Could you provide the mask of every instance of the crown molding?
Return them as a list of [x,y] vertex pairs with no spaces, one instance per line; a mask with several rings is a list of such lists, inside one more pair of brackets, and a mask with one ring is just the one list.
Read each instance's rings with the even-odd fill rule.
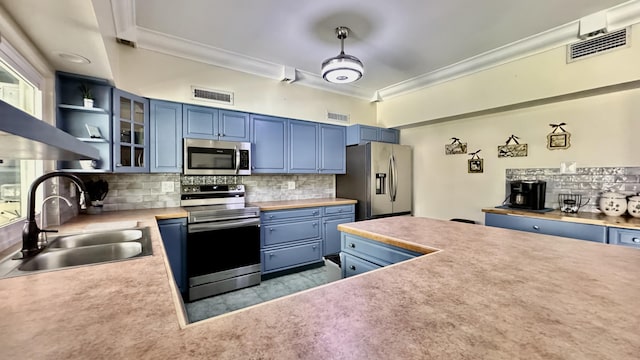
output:
[[116,36],[119,38],[134,42],[136,42],[136,34],[137,36],[136,25],[135,0],[120,0],[116,1],[110,1],[113,14]]
[[[577,41],[579,33],[580,19],[569,23],[515,42],[445,67],[386,87],[373,92],[350,84],[342,84],[338,86],[326,82],[319,75],[297,69],[295,83],[321,90],[354,97],[373,102],[383,101],[478,72]],[[117,37],[135,42],[137,47],[224,68],[281,81],[284,65],[270,62],[184,39],[136,26],[135,21],[135,0],[111,1]],[[633,0],[605,10],[609,30],[614,30],[635,24],[640,22],[640,0]]]
[[[558,47],[578,41],[580,20],[569,23],[498,48],[429,73],[418,76],[378,90],[378,99],[386,100],[428,87],[478,72]],[[633,0],[605,10],[609,30],[615,30],[635,24],[640,22],[640,1]]]
[[[143,28],[137,26],[137,47],[195,61],[271,79],[281,81],[283,72],[283,65],[270,62],[192,41]],[[369,100],[369,92],[356,87],[342,84],[338,87],[325,81],[320,76],[295,68],[296,76],[295,83],[322,90]]]

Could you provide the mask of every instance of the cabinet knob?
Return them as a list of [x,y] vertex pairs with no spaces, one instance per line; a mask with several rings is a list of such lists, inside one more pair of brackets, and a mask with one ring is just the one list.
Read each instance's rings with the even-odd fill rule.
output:
[[640,238],[632,238],[632,242],[636,243],[640,243]]
[[353,271],[357,270],[355,269],[357,268],[353,265],[349,266],[349,269]]
[[274,253],[269,253],[268,255],[269,257],[273,257],[274,255]]
[[270,215],[269,218],[269,219],[273,219],[274,217],[274,215]]
[[349,246],[351,248],[355,248],[356,247],[354,243],[350,243]]
[[535,230],[539,230],[539,226],[538,225],[534,225],[533,228]]
[[121,167],[122,165],[123,164],[119,163],[115,165],[118,167]]
[[313,223],[313,227],[317,227],[318,223]]
[[270,232],[276,230],[273,228],[269,228],[269,230]]
[[317,246],[315,245],[311,247],[313,248],[311,249],[316,250]]

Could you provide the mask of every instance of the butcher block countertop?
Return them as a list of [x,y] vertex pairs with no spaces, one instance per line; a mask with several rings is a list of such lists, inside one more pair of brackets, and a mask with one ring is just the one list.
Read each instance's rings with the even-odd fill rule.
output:
[[77,231],[101,223],[134,221],[151,228],[154,256],[0,280],[0,358],[7,359],[523,359],[636,359],[640,351],[640,310],[635,299],[639,299],[640,252],[636,249],[483,226],[415,217],[395,217],[338,225],[342,231],[401,246],[410,245],[430,254],[190,325],[180,324],[184,317],[169,270],[155,218],[180,213],[182,209],[154,209],[80,216],[61,227],[60,231]]
[[555,210],[547,212],[537,212],[518,209],[498,208],[483,208],[482,211],[488,213],[524,216],[542,219],[563,221],[587,224],[635,229],[640,229],[640,218],[635,218],[626,214],[621,216],[608,216],[602,213],[585,212],[571,213],[566,213],[559,210]]

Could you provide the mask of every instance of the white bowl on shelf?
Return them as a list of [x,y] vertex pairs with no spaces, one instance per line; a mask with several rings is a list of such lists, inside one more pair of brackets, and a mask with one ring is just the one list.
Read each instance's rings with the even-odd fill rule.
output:
[[630,215],[634,217],[640,218],[640,196],[633,196],[628,199],[627,210]]
[[610,216],[619,216],[625,213],[627,209],[627,203],[626,196],[622,194],[612,192],[608,192],[602,194],[600,198],[599,205],[600,209],[605,215]]

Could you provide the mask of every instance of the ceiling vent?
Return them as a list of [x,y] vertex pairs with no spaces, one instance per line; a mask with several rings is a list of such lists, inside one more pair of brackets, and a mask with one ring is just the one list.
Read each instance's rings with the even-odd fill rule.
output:
[[337,121],[349,123],[350,116],[346,114],[342,114],[329,111],[327,113],[327,119],[333,121]]
[[571,44],[567,46],[567,63],[608,52],[618,48],[630,46],[630,32],[627,27],[620,30],[595,37],[586,40]]
[[231,105],[233,105],[234,101],[234,96],[232,92],[207,89],[199,87],[192,86],[191,88],[192,98],[194,99],[203,100]]
[[118,43],[127,46],[131,47],[132,48],[136,48],[137,46],[135,42],[133,41],[118,37],[116,37],[117,44]]

